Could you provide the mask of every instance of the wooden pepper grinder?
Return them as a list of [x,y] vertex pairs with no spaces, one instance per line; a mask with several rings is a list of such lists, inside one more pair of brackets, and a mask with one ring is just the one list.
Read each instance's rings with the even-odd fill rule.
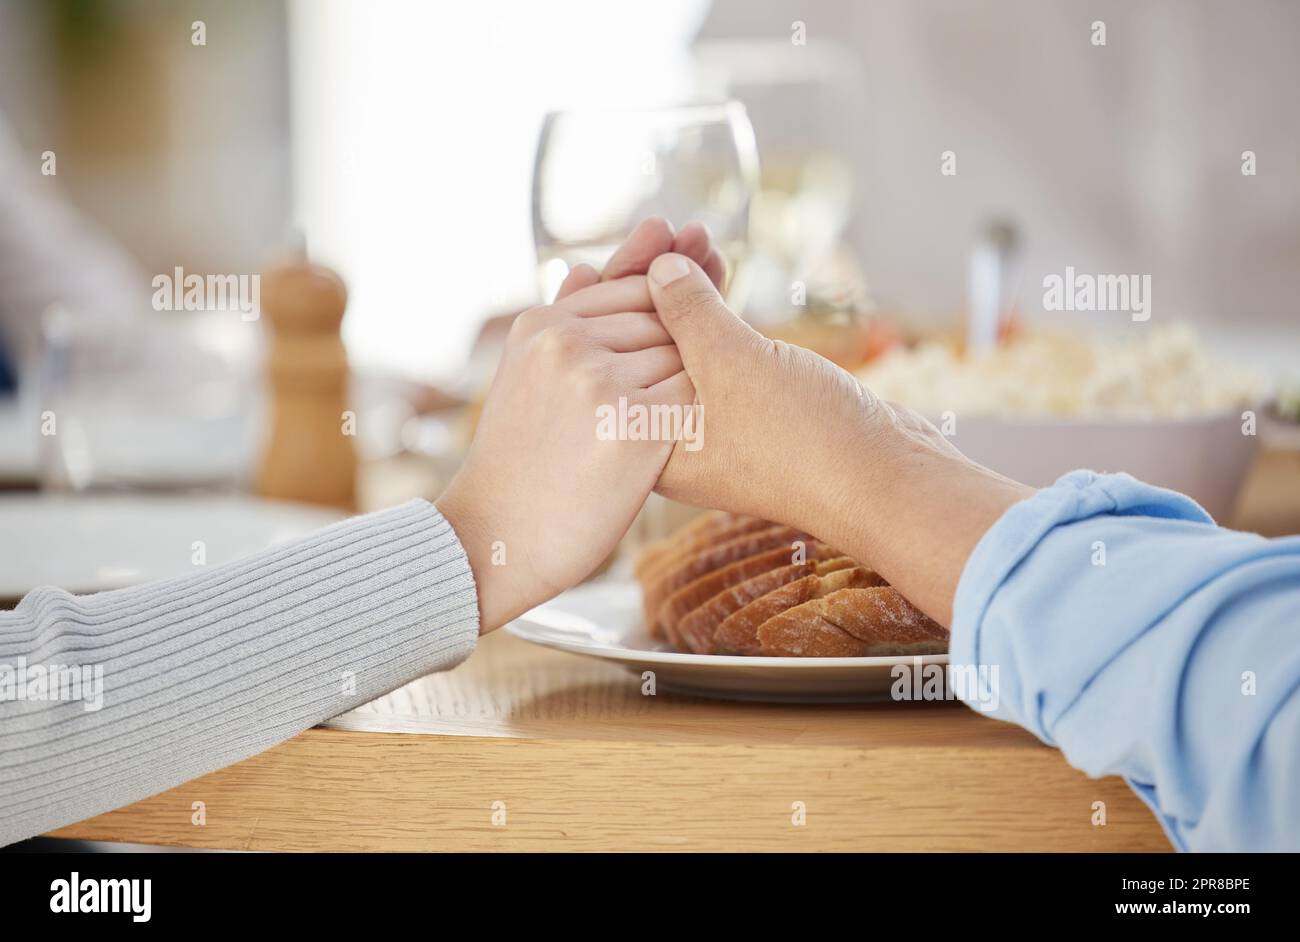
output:
[[255,483],[257,493],[273,498],[322,504],[355,512],[357,461],[354,446],[355,416],[347,410],[348,366],[340,329],[348,296],[339,275],[302,257],[267,269],[261,277],[261,311],[269,324],[268,379],[270,394],[270,432]]

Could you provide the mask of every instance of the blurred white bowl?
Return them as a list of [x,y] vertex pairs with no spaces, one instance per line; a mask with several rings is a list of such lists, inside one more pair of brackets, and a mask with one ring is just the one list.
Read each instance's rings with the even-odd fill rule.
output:
[[960,417],[950,441],[968,457],[998,472],[1031,486],[1047,486],[1064,473],[1081,468],[1105,472],[1126,472],[1143,481],[1178,491],[1192,497],[1219,522],[1229,519],[1256,452],[1259,437],[1243,434],[1241,412],[1190,418],[1168,419],[1080,419]]
[[90,494],[20,493],[0,496],[0,594],[0,608],[14,603],[36,586],[55,585],[73,592],[95,592],[195,573],[197,566],[220,564],[311,533],[343,518],[343,513],[326,508],[235,494],[182,494],[138,492],[107,492]]

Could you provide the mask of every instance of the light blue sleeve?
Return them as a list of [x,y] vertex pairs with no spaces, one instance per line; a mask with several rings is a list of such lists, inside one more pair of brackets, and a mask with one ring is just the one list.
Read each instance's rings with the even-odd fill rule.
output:
[[1024,726],[1090,776],[1122,775],[1155,812],[1180,850],[1300,850],[1300,537],[1273,539],[1222,529],[1190,498],[1124,476],[1075,471],[1007,511],[980,541],[964,569],[955,598],[951,642],[953,665],[984,665],[997,686],[983,704],[993,715]]

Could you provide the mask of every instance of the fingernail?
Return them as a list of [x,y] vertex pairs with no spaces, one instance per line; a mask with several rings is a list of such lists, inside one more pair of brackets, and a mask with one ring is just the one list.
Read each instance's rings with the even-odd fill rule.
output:
[[658,257],[652,264],[648,273],[651,280],[661,287],[665,286],[689,274],[690,269],[685,259],[677,255],[669,254]]

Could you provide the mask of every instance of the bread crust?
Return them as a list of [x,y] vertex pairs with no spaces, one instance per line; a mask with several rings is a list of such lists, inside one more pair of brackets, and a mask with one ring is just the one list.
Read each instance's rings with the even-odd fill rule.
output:
[[[775,589],[728,616],[715,629],[713,638],[715,650],[719,653],[759,655],[764,653],[758,633],[762,625],[790,609],[844,588],[883,585],[884,580],[872,571],[853,564],[819,572],[815,571]],[[847,558],[839,557],[831,561],[832,565],[841,563]]]
[[643,587],[645,619],[653,637],[664,637],[657,618],[661,598],[652,602],[651,593],[665,575],[698,553],[756,531],[769,529],[774,525],[759,519],[715,512],[693,521],[670,538],[653,545],[643,554],[634,567],[636,577]]
[[[667,598],[659,608],[659,625],[668,641],[679,647],[688,647],[699,654],[706,654],[712,643],[712,630],[702,633],[706,626],[705,617],[695,618],[693,634],[698,643],[690,643],[680,632],[680,621],[688,615],[704,616],[711,600],[747,579],[793,564],[793,551],[788,547],[781,546],[725,565],[687,583]],[[817,560],[834,552],[826,543],[813,542],[806,550]],[[806,569],[813,573],[814,564],[809,563]]]
[[659,620],[660,607],[673,593],[693,581],[731,563],[781,547],[791,547],[796,540],[808,541],[807,535],[786,526],[770,525],[766,528],[743,533],[730,539],[684,554],[658,569],[651,577],[652,581],[643,584],[648,623],[663,637],[664,624]]
[[701,547],[716,539],[725,530],[752,525],[766,526],[765,522],[746,517],[742,517],[721,511],[708,511],[696,517],[672,534],[649,545],[640,553],[633,567],[634,576],[641,581],[672,553],[690,546]]
[[[634,568],[642,587],[649,628],[658,637],[665,637],[675,649],[701,653],[802,657],[854,657],[880,655],[937,653],[947,650],[948,632],[909,603],[877,573],[798,530],[753,518],[714,513],[698,518],[668,540],[649,548]],[[792,562],[795,541],[804,542],[804,557]]]
[[761,654],[768,656],[824,657],[854,657],[902,654],[942,653],[948,649],[948,631],[908,603],[892,586],[842,588],[788,609],[764,622],[756,631]]

